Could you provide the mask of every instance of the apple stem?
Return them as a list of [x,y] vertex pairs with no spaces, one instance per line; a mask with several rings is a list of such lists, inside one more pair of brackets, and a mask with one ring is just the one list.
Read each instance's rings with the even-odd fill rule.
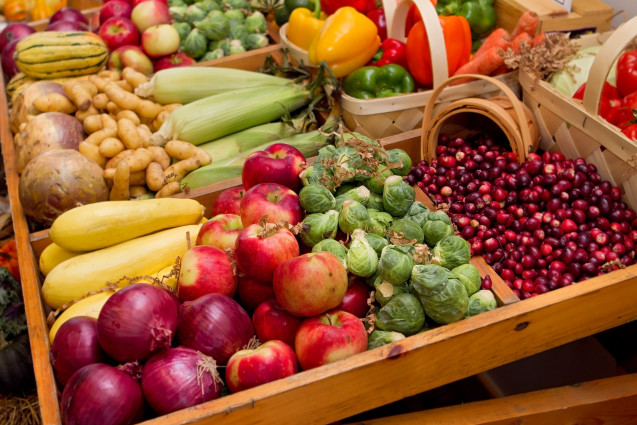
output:
[[333,325],[331,318],[329,314],[325,314],[325,316],[329,325]]

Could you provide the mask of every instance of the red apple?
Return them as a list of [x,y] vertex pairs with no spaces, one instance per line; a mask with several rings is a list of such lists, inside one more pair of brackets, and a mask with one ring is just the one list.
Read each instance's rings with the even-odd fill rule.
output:
[[268,222],[273,223],[277,223],[284,221],[293,226],[302,220],[303,214],[297,193],[287,187],[277,183],[260,183],[248,190],[245,194],[240,206],[240,213],[242,221],[245,226],[259,222],[262,218]]
[[195,245],[207,245],[216,247],[224,251],[228,249],[232,250],[235,246],[237,237],[243,228],[240,216],[233,214],[219,214],[202,224],[197,236]]
[[271,298],[274,298],[274,294],[271,282],[258,280],[248,276],[240,275],[238,279],[237,297],[239,302],[246,311],[253,311],[263,302]]
[[259,341],[263,343],[272,340],[280,340],[294,347],[294,339],[298,328],[302,320],[286,311],[275,298],[270,298],[257,306],[253,313],[252,318],[254,328]]
[[255,349],[246,349],[235,352],[227,362],[225,376],[228,389],[233,393],[254,387],[269,382],[284,378],[297,373],[298,369],[298,364],[296,356],[292,348],[284,342],[275,340],[264,343]]
[[148,55],[153,58],[157,58],[173,54],[179,50],[180,42],[180,36],[176,29],[171,24],[158,24],[150,27],[144,30],[141,36],[141,46]]
[[[105,4],[113,0],[102,0],[102,3]],[[133,5],[133,1],[131,0],[123,0],[132,5]]]
[[110,18],[115,17],[121,17],[130,18],[131,16],[132,8],[131,4],[126,1],[122,0],[112,0],[102,6],[99,12],[99,20],[101,25]]
[[182,52],[178,52],[171,55],[160,58],[154,63],[154,68],[156,72],[163,69],[167,69],[176,67],[187,66],[195,64],[196,60],[190,57]]
[[247,190],[259,183],[279,183],[297,192],[301,185],[299,175],[303,169],[306,159],[302,153],[295,147],[284,143],[274,143],[263,150],[252,153],[245,161],[242,171],[242,181],[245,189]]
[[123,17],[114,17],[105,21],[99,28],[98,34],[104,41],[110,51],[112,51],[121,46],[128,45],[139,45],[140,38],[140,34],[137,28],[130,19]]
[[182,257],[180,269],[177,284],[177,294],[180,301],[186,301],[193,300],[209,293],[219,293],[230,297],[234,296],[237,286],[237,279],[234,273],[232,262],[226,253],[215,247],[203,245],[193,247],[186,251]]
[[141,33],[151,26],[171,23],[171,19],[168,7],[165,2],[158,0],[150,0],[137,4],[132,10],[131,15],[131,19]]
[[343,299],[337,308],[338,309],[346,311],[360,318],[362,318],[366,316],[370,308],[368,304],[368,300],[370,296],[370,287],[358,277],[355,277],[350,280],[348,288]]
[[272,281],[275,269],[282,263],[299,255],[299,245],[297,240],[290,230],[282,226],[266,224],[266,228],[258,224],[253,224],[244,228],[238,236],[235,247],[234,257],[240,271],[246,275],[262,281]]
[[305,317],[315,316],[338,306],[343,299],[348,287],[348,280],[347,271],[341,261],[334,254],[324,251],[319,251],[298,256],[285,261],[276,268],[273,278],[273,287],[275,295],[282,307],[293,315]]
[[[134,7],[141,3],[150,0],[132,0],[132,6]],[[168,0],[157,0],[159,1],[166,4],[168,7]]]
[[241,201],[245,193],[245,189],[241,186],[230,188],[221,192],[215,200],[212,207],[212,216],[223,213],[228,213],[240,215],[240,207]]
[[306,370],[347,358],[355,354],[366,351],[368,342],[367,333],[363,322],[357,317],[350,313],[335,309],[314,317],[305,319],[298,328],[295,340],[295,349],[301,368]]
[[139,46],[131,45],[125,45],[117,48],[110,53],[108,64],[108,69],[121,71],[123,68],[128,67],[132,68],[146,75],[152,74],[154,70],[152,61]]

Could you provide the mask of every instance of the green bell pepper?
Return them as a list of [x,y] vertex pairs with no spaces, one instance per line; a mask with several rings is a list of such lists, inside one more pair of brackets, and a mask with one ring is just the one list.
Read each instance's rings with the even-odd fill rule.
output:
[[494,0],[438,0],[436,7],[437,15],[446,16],[452,15],[465,17],[469,23],[474,40],[483,36],[491,30],[495,26],[496,16],[496,12],[493,6]]
[[366,66],[358,69],[348,75],[344,80],[343,85],[343,89],[346,94],[359,99],[366,99],[382,97],[388,97],[406,93],[412,93],[415,89],[415,81],[409,72],[402,66],[395,64],[388,64],[380,67],[374,66]]

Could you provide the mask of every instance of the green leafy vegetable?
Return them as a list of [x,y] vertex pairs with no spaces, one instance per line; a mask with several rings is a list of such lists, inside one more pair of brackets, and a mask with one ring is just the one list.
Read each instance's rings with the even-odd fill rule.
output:
[[468,302],[467,317],[474,316],[481,313],[492,310],[497,308],[497,302],[493,293],[489,290],[479,290],[470,296]]
[[435,245],[432,251],[433,256],[432,261],[433,264],[438,264],[449,269],[452,269],[466,263],[468,263],[471,257],[470,245],[466,240],[459,236],[455,235],[451,235],[443,238]]
[[353,231],[351,235],[351,239],[347,255],[347,270],[354,275],[362,277],[369,277],[375,274],[378,268],[378,256],[365,237],[365,231],[359,228]]
[[395,217],[401,217],[405,215],[414,201],[415,199],[415,189],[407,183],[403,181],[402,176],[394,175],[389,177],[385,180],[383,194],[383,200],[384,210]]
[[407,336],[415,334],[423,328],[425,321],[425,313],[422,306],[417,297],[409,293],[402,293],[394,296],[376,313],[375,325],[379,330],[399,332]]
[[322,213],[332,209],[336,209],[336,203],[334,195],[324,186],[317,182],[312,182],[302,188],[299,192],[299,202],[302,208],[309,213]]

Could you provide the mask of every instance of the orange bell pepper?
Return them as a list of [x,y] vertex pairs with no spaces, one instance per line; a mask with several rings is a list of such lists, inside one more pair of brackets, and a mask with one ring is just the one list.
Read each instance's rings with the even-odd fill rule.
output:
[[26,0],[6,0],[3,11],[5,18],[9,21],[18,21],[25,20],[28,15],[28,11],[27,4]]
[[325,61],[336,78],[340,78],[365,65],[376,53],[381,43],[377,28],[373,21],[352,7],[346,6],[338,9],[334,14],[330,15],[312,41],[308,49],[308,55],[310,62],[317,65]]
[[[470,60],[472,42],[471,31],[468,21],[463,16],[439,16],[438,18],[442,29],[445,45],[447,57],[448,73],[449,76],[453,75],[458,68],[466,63]],[[409,32],[407,40],[407,61],[409,69],[412,75],[417,82],[425,86],[433,84],[432,60],[430,51],[428,38],[423,21],[417,21]]]

